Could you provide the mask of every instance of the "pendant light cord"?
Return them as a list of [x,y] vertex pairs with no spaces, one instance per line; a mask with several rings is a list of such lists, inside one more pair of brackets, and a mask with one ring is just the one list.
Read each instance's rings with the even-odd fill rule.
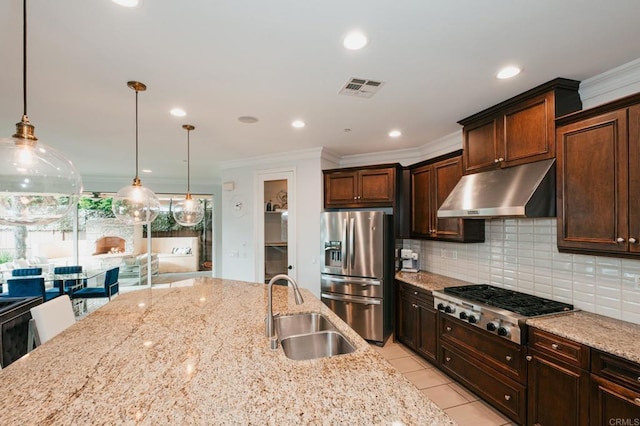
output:
[[27,117],[27,0],[23,0],[23,116]]
[[188,174],[187,179],[187,184],[188,182],[187,189],[187,194],[190,194],[190,130],[187,130],[188,141],[188,145],[187,154],[188,154],[187,161]]
[[136,161],[135,168],[135,180],[137,181],[139,180],[138,169],[138,90],[135,90],[135,131],[136,129],[135,138],[135,163]]

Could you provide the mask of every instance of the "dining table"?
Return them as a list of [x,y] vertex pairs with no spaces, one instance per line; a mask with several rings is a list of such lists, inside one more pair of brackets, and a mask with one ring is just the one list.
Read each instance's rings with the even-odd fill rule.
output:
[[318,312],[326,316],[356,349],[349,354],[306,360],[288,359],[281,347],[271,350],[265,331],[268,292],[265,284],[207,277],[201,277],[172,283],[166,288],[147,287],[121,294],[0,372],[0,386],[3,390],[0,425],[174,424],[189,425],[266,424],[337,424],[454,425],[453,420],[410,382],[309,290],[300,288],[305,302],[297,306],[292,290],[285,286],[273,286],[273,310],[279,313]]

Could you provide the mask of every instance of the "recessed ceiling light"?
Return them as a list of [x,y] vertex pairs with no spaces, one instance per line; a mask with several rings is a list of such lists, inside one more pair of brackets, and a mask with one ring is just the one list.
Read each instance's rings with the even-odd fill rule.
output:
[[401,136],[402,134],[403,133],[399,130],[391,130],[388,135],[393,138],[396,138]]
[[368,41],[367,37],[362,33],[358,31],[353,31],[346,36],[343,40],[344,47],[350,50],[357,50],[361,49],[367,45]]
[[150,169],[142,169],[142,172],[145,173],[152,173],[152,170]]
[[506,79],[511,78],[517,75],[521,72],[520,68],[516,66],[508,66],[503,68],[497,73],[496,77],[499,79]]
[[183,117],[187,115],[186,113],[187,112],[180,108],[174,108],[170,110],[170,114],[177,117]]
[[297,128],[302,128],[306,126],[306,124],[304,121],[300,120],[296,120],[291,123],[291,125],[292,127]]
[[238,121],[245,124],[253,124],[259,121],[260,120],[256,117],[250,116],[240,116],[239,118],[238,116]]
[[139,4],[139,0],[111,0],[115,3],[121,6],[126,7],[135,7]]

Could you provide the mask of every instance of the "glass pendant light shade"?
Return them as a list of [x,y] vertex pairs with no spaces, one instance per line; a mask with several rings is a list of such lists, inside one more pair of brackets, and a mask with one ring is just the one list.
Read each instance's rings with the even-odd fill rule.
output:
[[21,121],[16,124],[16,133],[9,138],[0,139],[0,225],[32,225],[47,224],[58,220],[67,215],[76,204],[82,189],[81,178],[73,164],[62,154],[54,149],[39,143],[34,133],[35,127],[30,123],[27,113],[27,2],[23,0],[23,112]]
[[12,137],[0,139],[0,225],[30,225],[47,224],[58,220],[67,215],[76,204],[82,189],[81,177],[71,162],[58,151],[33,140]]
[[174,205],[173,212],[173,216],[177,223],[184,227],[194,226],[201,222],[204,216],[204,208],[200,200],[192,198],[191,194],[187,194],[184,200],[178,202]]
[[117,219],[129,225],[144,224],[149,223],[156,219],[160,210],[160,201],[154,192],[148,188],[142,186],[138,181],[137,185],[135,181],[132,185],[120,189],[113,198],[112,203],[112,210]]
[[186,124],[182,126],[187,132],[187,192],[184,200],[179,201],[174,207],[173,212],[173,216],[177,223],[184,227],[194,226],[201,222],[204,216],[204,207],[198,199],[194,200],[190,193],[190,132],[196,128],[192,125]]
[[135,126],[136,130],[135,143],[135,152],[136,174],[132,185],[120,189],[112,200],[112,211],[117,219],[127,224],[133,225],[138,224],[148,224],[157,218],[160,208],[160,202],[156,194],[148,188],[142,186],[141,182],[138,176],[138,92],[146,90],[146,86],[142,83],[130,80],[127,84],[129,88],[135,90],[136,96],[135,108],[136,112]]

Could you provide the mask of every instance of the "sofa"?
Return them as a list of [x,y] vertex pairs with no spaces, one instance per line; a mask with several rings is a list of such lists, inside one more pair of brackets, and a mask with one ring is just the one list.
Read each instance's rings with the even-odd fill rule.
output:
[[[197,272],[199,269],[199,238],[195,237],[158,237],[151,239],[151,245],[152,253],[156,254],[159,262],[159,273],[166,273]],[[144,250],[147,246],[147,242],[144,238],[142,244]]]

